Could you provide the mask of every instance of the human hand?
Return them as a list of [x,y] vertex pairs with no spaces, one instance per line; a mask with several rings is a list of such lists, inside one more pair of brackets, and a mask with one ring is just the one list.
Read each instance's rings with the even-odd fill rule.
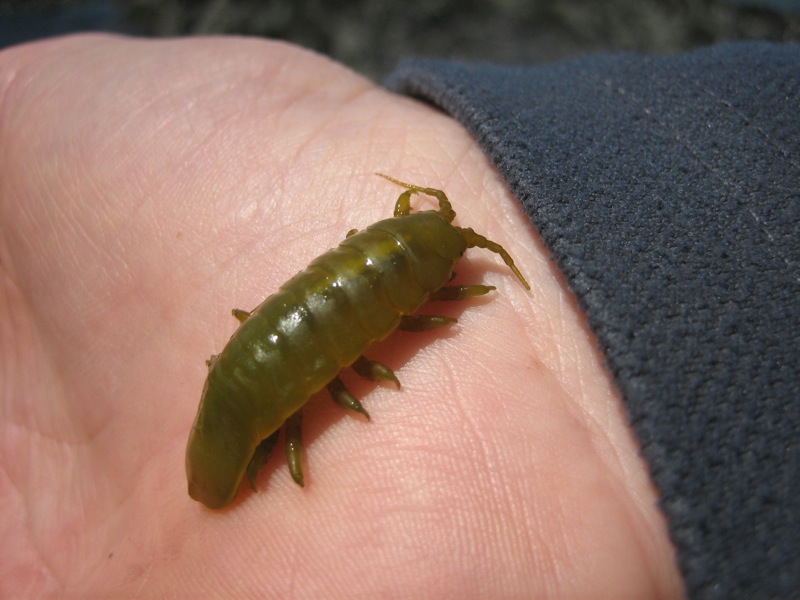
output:
[[[616,392],[576,305],[517,203],[464,129],[446,115],[415,101],[390,94],[325,58],[279,42],[216,38],[149,42],[104,36],[78,36],[18,47],[0,53],[0,361],[2,541],[0,545],[0,595],[230,596],[336,598],[674,597],[682,591],[663,517]],[[230,509],[212,512],[187,496],[183,454],[211,353],[219,351],[236,327],[230,308],[252,308],[317,255],[338,243],[347,231],[389,216],[401,189],[372,174],[376,171],[448,192],[462,226],[470,226],[504,245],[534,288],[527,293],[495,255],[474,249],[457,269],[460,281],[497,285],[496,294],[425,311],[457,315],[459,324],[431,334],[396,333],[368,355],[392,366],[403,385],[401,392],[352,380],[351,388],[372,415],[371,423],[347,415],[322,394],[313,397],[305,414],[306,488],[298,488],[291,480],[279,450],[259,476],[257,494],[244,489]]]

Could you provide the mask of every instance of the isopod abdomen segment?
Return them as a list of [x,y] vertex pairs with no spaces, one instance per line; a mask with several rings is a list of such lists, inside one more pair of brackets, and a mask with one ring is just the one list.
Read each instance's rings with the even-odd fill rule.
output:
[[[235,309],[233,313],[241,323],[222,351],[208,361],[209,370],[187,448],[186,461],[189,495],[212,509],[223,507],[235,497],[245,476],[254,488],[257,473],[274,448],[282,425],[290,471],[294,480],[303,486],[301,426],[302,408],[311,395],[325,387],[337,403],[368,418],[368,413],[337,376],[347,366],[368,379],[400,383],[390,368],[362,356],[369,346],[398,329],[424,331],[456,322],[450,317],[412,314],[430,299],[459,300],[487,293],[495,288],[482,285],[447,286],[456,264],[468,247],[485,248],[498,254],[527,290],[529,285],[503,247],[468,228],[453,226],[455,213],[444,191],[409,184],[381,175],[406,189],[395,204],[394,216],[359,231],[351,230],[339,246],[314,259],[309,265],[251,312]],[[437,198],[439,209],[412,212],[410,200],[416,192]]]

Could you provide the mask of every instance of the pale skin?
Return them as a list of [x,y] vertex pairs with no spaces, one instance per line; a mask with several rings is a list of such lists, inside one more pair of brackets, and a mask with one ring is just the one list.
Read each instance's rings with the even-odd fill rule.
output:
[[[682,584],[658,499],[616,390],[583,317],[526,216],[468,133],[452,118],[420,102],[391,94],[330,60],[282,43],[237,39],[145,41],[103,37],[70,37],[0,52],[0,472],[0,596],[211,596],[277,598],[673,598],[682,596]],[[211,354],[220,350],[237,326],[230,308],[249,309],[349,231],[390,215],[401,188],[372,174],[376,171],[447,192],[461,226],[473,228],[505,246],[533,288],[527,292],[494,253],[474,249],[458,269],[458,282],[496,285],[497,292],[465,302],[437,303],[425,312],[459,317],[459,324],[428,334],[397,333],[369,353],[395,370],[401,391],[344,375],[373,420],[350,416],[323,394],[311,398],[304,417],[306,487],[293,484],[282,452],[276,452],[258,477],[256,494],[244,488],[230,508],[214,512],[188,498],[183,455]],[[426,209],[430,199],[413,198]]]

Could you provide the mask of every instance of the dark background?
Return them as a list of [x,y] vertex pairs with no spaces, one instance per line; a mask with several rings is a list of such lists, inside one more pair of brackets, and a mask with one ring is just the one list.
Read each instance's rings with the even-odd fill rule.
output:
[[402,2],[383,0],[269,0],[260,2],[253,0],[144,0],[0,1],[0,47],[32,39],[76,31],[101,30],[149,36],[171,36],[218,33],[252,35],[283,39],[321,52],[378,81],[404,56],[431,56],[520,63],[539,63],[590,52],[622,50],[662,53],[675,52],[719,41],[739,39],[800,40],[800,0],[407,0]]

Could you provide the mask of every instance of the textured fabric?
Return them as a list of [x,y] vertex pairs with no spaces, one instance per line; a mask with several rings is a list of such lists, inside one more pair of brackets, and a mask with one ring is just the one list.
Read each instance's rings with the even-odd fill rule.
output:
[[604,351],[660,493],[688,591],[692,598],[790,598],[800,591],[800,123],[800,46],[759,43],[726,44],[672,57],[595,56],[539,67],[509,67],[434,60],[411,60],[401,64],[386,83],[395,90],[428,100],[459,119],[477,138],[535,224],[586,313]]

